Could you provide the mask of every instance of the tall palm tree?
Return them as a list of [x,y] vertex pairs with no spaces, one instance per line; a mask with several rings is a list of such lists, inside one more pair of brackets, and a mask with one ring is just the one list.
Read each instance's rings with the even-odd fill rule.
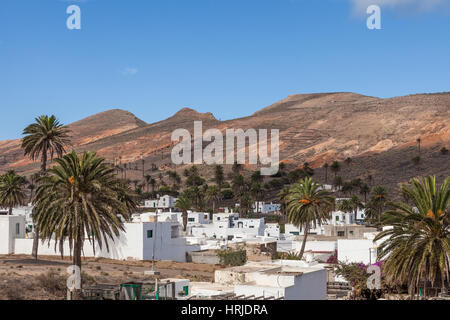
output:
[[383,209],[384,209],[387,202],[388,195],[387,190],[385,187],[381,186],[375,186],[373,189],[372,194],[372,198],[371,202],[374,206],[378,214],[378,223],[381,223],[381,217]]
[[149,192],[149,185],[152,178],[151,175],[145,175],[144,178],[146,187],[146,191]]
[[329,164],[327,163],[326,162],[323,166],[323,167],[325,170],[325,183],[329,182],[328,181],[328,172]]
[[35,184],[34,185],[31,181],[27,186],[27,187],[30,191],[29,203],[30,202],[31,202],[33,197],[33,193],[36,187]]
[[340,201],[339,202],[337,205],[337,209],[340,211],[347,213],[353,212],[353,206],[350,200],[348,199],[342,199],[344,200]]
[[213,208],[213,213],[215,213],[215,205],[219,200],[220,202],[220,197],[221,193],[219,187],[214,185],[213,186],[209,186],[206,191],[205,198],[208,201],[212,202]]
[[340,170],[341,169],[340,165],[338,161],[335,161],[331,164],[330,169],[334,174],[336,179],[337,174]]
[[[261,201],[264,194],[263,189],[260,183],[254,183],[251,185],[250,192],[252,196],[256,201],[257,202]],[[259,209],[259,205],[257,205],[257,213],[260,213]]]
[[14,171],[10,171],[4,175],[0,177],[0,206],[8,209],[8,215],[12,215],[12,209],[17,206],[25,204],[26,200],[26,194],[25,190],[26,186],[26,179],[18,175]]
[[364,205],[360,198],[358,196],[354,195],[350,200],[350,205],[351,203],[353,214],[354,212],[354,218],[356,222],[357,217],[357,213],[359,209],[363,209],[364,207]]
[[305,162],[302,169],[305,175],[305,176],[309,176],[309,177],[313,175],[314,175],[314,169],[313,169],[310,167],[308,162]]
[[278,193],[278,197],[281,205],[281,212],[282,214],[286,214],[287,202],[288,197],[290,188],[289,187],[285,187],[281,189],[282,190]]
[[48,175],[42,177],[34,199],[35,211],[35,220],[43,238],[47,240],[53,239],[57,242],[64,242],[67,238],[73,249],[73,264],[81,268],[81,254],[86,236],[94,247],[97,242],[101,249],[104,244],[109,251],[108,240],[118,236],[120,231],[124,231],[123,220],[128,220],[130,209],[128,204],[120,200],[118,189],[120,182],[114,173],[114,168],[106,163],[104,159],[97,156],[95,152],[86,152],[80,157],[74,151],[55,160],[56,165],[48,170]]
[[224,182],[224,176],[223,167],[220,165],[216,165],[215,168],[214,180],[219,188],[220,190]]
[[157,184],[156,180],[153,178],[150,179],[150,184],[152,187],[152,193],[154,193],[156,184]]
[[183,231],[185,232],[187,227],[188,219],[188,215],[187,211],[191,209],[192,207],[191,200],[190,202],[189,198],[182,196],[183,197],[179,197],[175,203],[175,207],[181,210],[182,211],[183,227]]
[[333,209],[335,200],[331,193],[325,190],[322,190],[321,186],[310,178],[306,177],[290,189],[290,193],[287,199],[288,203],[287,210],[289,222],[304,230],[304,233],[302,245],[299,256],[300,260],[303,256],[307,239],[308,233],[311,228],[315,228],[328,220],[332,209]]
[[[41,166],[40,175],[42,176],[46,174],[48,155],[50,155],[50,160],[52,160],[54,156],[61,157],[65,151],[65,146],[70,145],[69,133],[69,129],[58,121],[54,115],[51,116],[43,115],[35,119],[35,122],[26,127],[23,132],[24,137],[21,145],[24,150],[24,154],[29,156],[33,161],[39,158],[41,159]],[[35,235],[33,241],[32,256],[37,260],[39,240],[39,230],[35,224],[34,229]]]
[[364,201],[366,204],[367,200],[367,194],[370,193],[370,188],[368,184],[365,183],[360,186],[360,195],[361,193],[364,197]]
[[426,286],[429,281],[432,285],[441,284],[442,292],[446,293],[445,282],[450,280],[450,227],[449,223],[450,191],[450,177],[446,178],[441,187],[437,186],[435,177],[429,177],[420,180],[416,178],[411,180],[409,185],[404,185],[401,191],[410,202],[394,202],[389,204],[390,209],[383,214],[382,224],[393,227],[378,234],[374,240],[384,240],[378,248],[378,260],[385,259],[383,266],[383,272],[389,280],[400,279],[408,283],[409,293],[413,296],[422,279],[424,286],[424,295],[426,295]]

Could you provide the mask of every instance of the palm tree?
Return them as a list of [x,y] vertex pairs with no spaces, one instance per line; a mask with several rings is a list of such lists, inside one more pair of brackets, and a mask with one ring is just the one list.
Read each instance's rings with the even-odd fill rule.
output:
[[288,203],[287,210],[289,222],[304,230],[303,240],[301,250],[299,255],[299,259],[303,258],[308,233],[311,228],[315,228],[328,220],[335,201],[334,197],[328,191],[322,190],[320,185],[316,183],[310,178],[306,177],[290,189],[290,193],[287,199]]
[[151,181],[149,182],[152,187],[152,193],[154,193],[156,184],[157,184],[156,180],[153,178],[149,180]]
[[340,170],[340,165],[338,161],[334,161],[330,167],[330,169],[334,174],[336,179],[337,174]]
[[219,190],[222,186],[224,182],[224,178],[223,167],[220,165],[216,165],[215,168],[215,175],[214,180],[219,188]]
[[373,188],[372,194],[372,198],[371,202],[377,212],[378,219],[378,223],[382,222],[381,221],[381,218],[382,212],[387,202],[388,193],[387,192],[386,188],[382,186],[377,186]]
[[374,240],[384,240],[378,248],[378,260],[385,259],[383,263],[383,272],[388,280],[400,279],[408,283],[409,292],[412,297],[422,279],[424,287],[424,295],[426,296],[426,287],[428,282],[434,285],[440,282],[442,293],[446,293],[445,282],[450,280],[449,270],[450,266],[450,228],[449,224],[450,188],[450,177],[446,178],[441,187],[437,186],[435,177],[429,177],[420,180],[416,178],[411,180],[409,185],[403,185],[401,191],[405,198],[411,200],[411,204],[406,202],[394,202],[389,204],[390,209],[384,213],[382,223],[393,227],[378,234]]
[[289,193],[290,188],[289,187],[285,187],[278,193],[278,197],[281,204],[281,210],[282,214],[286,214],[287,202],[287,200]]
[[[261,201],[261,199],[264,193],[260,183],[254,183],[251,185],[250,192],[251,194],[258,204],[259,201]],[[260,213],[259,208],[261,206],[257,205],[257,213]]]
[[370,193],[370,186],[369,188],[368,184],[365,183],[360,186],[360,194],[364,195],[364,201],[366,204],[367,200],[367,194]]
[[308,162],[305,162],[302,169],[305,175],[310,177],[310,176],[314,175],[314,169],[313,169],[310,167]]
[[259,170],[257,170],[253,172],[251,176],[251,181],[255,183],[261,183],[264,179],[265,178],[261,175],[261,171]]
[[328,179],[328,172],[329,164],[327,163],[326,162],[323,166],[323,167],[325,170],[325,183],[327,183]]
[[250,212],[251,214],[252,208],[253,200],[248,192],[246,192],[241,196],[240,201],[239,211],[241,215],[245,215],[248,219]]
[[189,199],[190,198],[184,197],[183,196],[178,198],[175,204],[175,208],[176,207],[181,210],[182,210],[183,228],[184,233],[185,232],[187,227],[188,219],[188,215],[187,211],[191,209],[192,205]]
[[0,177],[0,207],[9,208],[8,215],[12,215],[12,209],[17,206],[25,204],[26,200],[26,195],[25,191],[26,185],[26,180],[22,177],[18,175],[13,171],[10,171],[4,175]]
[[216,202],[220,201],[220,197],[221,193],[219,187],[214,185],[213,186],[209,186],[206,191],[205,199],[208,201],[212,202],[213,208],[213,213],[215,213],[215,206]]
[[357,219],[357,215],[358,209],[363,209],[364,207],[364,205],[361,200],[358,196],[354,195],[350,200],[350,203],[352,207],[354,215],[354,219],[356,220]]
[[242,169],[242,164],[240,164],[236,162],[235,162],[232,167],[232,172],[235,174],[240,174],[240,173]]
[[144,178],[146,187],[146,191],[149,192],[149,185],[152,178],[151,175],[145,175]]
[[336,190],[341,191],[341,186],[342,188],[343,181],[342,177],[338,176],[336,176],[333,180],[333,184]]
[[33,197],[33,193],[36,187],[35,184],[31,183],[30,182],[27,186],[27,187],[30,191],[30,195],[29,202],[31,202]]
[[81,268],[81,254],[86,236],[94,247],[97,242],[101,249],[104,244],[109,251],[108,239],[114,240],[124,228],[122,219],[128,220],[130,209],[125,202],[120,200],[118,189],[120,182],[114,173],[114,168],[106,163],[104,159],[97,156],[95,152],[86,152],[80,157],[73,151],[68,154],[55,160],[56,165],[48,171],[48,175],[42,177],[34,199],[35,211],[35,220],[43,238],[47,240],[53,239],[57,242],[64,242],[67,238],[73,250],[73,264]]
[[340,211],[347,213],[353,212],[353,206],[350,200],[348,199],[344,199],[337,204],[337,209]]
[[352,158],[348,157],[345,159],[345,164],[346,162],[347,166],[351,166],[350,165],[352,162],[353,161]]
[[[40,172],[41,176],[46,174],[48,155],[50,154],[51,161],[55,155],[61,157],[65,151],[65,146],[70,144],[69,134],[69,129],[58,121],[54,115],[51,116],[43,115],[35,119],[35,123],[29,124],[24,130],[22,134],[26,136],[22,139],[22,144],[21,146],[24,150],[24,154],[29,156],[33,161],[39,158],[41,159],[41,168]],[[39,239],[39,230],[35,224],[34,229],[35,234],[33,241],[32,256],[37,260]]]

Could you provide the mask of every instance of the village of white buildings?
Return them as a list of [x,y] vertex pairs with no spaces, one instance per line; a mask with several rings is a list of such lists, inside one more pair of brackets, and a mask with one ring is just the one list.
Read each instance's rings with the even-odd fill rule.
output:
[[[354,262],[372,264],[376,262],[377,252],[377,243],[372,241],[378,232],[376,228],[366,227],[363,223],[365,216],[364,208],[355,212],[332,211],[329,221],[309,232],[304,255],[302,260],[284,260],[279,258],[284,254],[300,252],[304,231],[288,223],[282,227],[277,223],[267,223],[264,218],[244,218],[230,208],[219,208],[214,212],[202,212],[188,211],[186,231],[184,231],[182,212],[178,212],[175,205],[177,199],[168,195],[162,195],[155,199],[147,200],[141,209],[142,213],[132,214],[132,220],[124,223],[124,230],[114,241],[110,240],[109,249],[95,245],[95,251],[90,241],[84,241],[83,256],[88,257],[100,257],[119,260],[132,260],[189,262],[211,264],[220,264],[220,259],[217,252],[229,248],[245,250],[247,259],[244,265],[215,270],[214,282],[195,282],[184,279],[172,280],[177,286],[184,289],[184,298],[212,299],[221,297],[292,300],[306,299],[325,300],[330,297],[328,290],[331,284],[337,286],[347,286],[345,279],[334,274],[333,267],[327,261],[333,257],[339,261]],[[0,213],[0,255],[29,255],[32,249],[34,235],[31,214],[33,208],[31,204],[27,206],[13,208],[11,216],[6,210]],[[280,215],[280,204],[258,201],[253,204],[254,213]],[[39,244],[39,255],[61,255],[53,239]],[[70,252],[69,244],[65,242],[64,251]]]

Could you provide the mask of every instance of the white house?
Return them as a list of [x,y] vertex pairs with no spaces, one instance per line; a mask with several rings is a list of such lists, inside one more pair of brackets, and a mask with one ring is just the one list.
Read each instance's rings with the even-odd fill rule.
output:
[[282,298],[285,300],[326,300],[327,296],[327,273],[323,266],[317,264],[311,265],[302,261],[286,261],[278,260],[273,262],[250,262],[243,266],[217,270],[215,272],[215,284],[221,284],[235,287],[233,291],[236,296],[243,296]]
[[164,209],[168,209],[175,208],[175,203],[178,199],[169,195],[165,195],[163,196],[162,196],[157,199],[150,200],[146,200],[144,206],[145,208]]
[[268,223],[270,224],[266,224],[266,226],[264,230],[264,236],[267,237],[272,237],[279,238],[280,236],[280,225],[277,223]]
[[281,205],[272,203],[268,204],[262,201],[256,201],[252,206],[254,214],[255,213],[260,213],[265,214],[279,212],[281,209]]
[[[168,260],[180,262],[186,262],[186,252],[199,250],[199,245],[188,245],[185,237],[179,237],[179,224],[171,221],[165,221],[161,222],[140,222],[124,223],[124,230],[120,232],[119,236],[108,240],[109,252],[104,244],[101,250],[97,242],[95,245],[95,251],[87,239],[85,239],[83,251],[85,257],[100,257],[119,260],[133,259],[138,260]],[[13,250],[9,249],[9,253],[20,254],[30,254],[32,249],[33,239],[28,239],[17,236],[13,238]],[[58,246],[55,253],[55,244],[54,240],[44,242],[40,241],[39,250],[40,254],[47,255],[59,255]],[[70,252],[69,244],[67,241],[64,245],[64,253]],[[23,217],[15,217],[20,220],[24,224]],[[16,223],[14,219],[10,219],[10,224]]]
[[[292,224],[285,224],[285,232],[284,234],[286,239],[301,235],[304,235],[304,229],[300,230],[300,228],[295,226]],[[310,229],[307,234],[322,235],[325,233],[323,225]]]
[[[264,218],[254,219],[250,219],[240,218],[238,213],[218,213],[213,215],[213,223],[208,225],[206,224],[194,226],[191,227],[191,235],[195,237],[200,237],[222,239],[230,240],[235,239],[241,239],[267,236],[266,228],[268,228],[264,221]],[[272,230],[273,235],[271,237],[279,236],[279,226],[277,232],[277,227],[273,226],[269,226],[269,230]]]

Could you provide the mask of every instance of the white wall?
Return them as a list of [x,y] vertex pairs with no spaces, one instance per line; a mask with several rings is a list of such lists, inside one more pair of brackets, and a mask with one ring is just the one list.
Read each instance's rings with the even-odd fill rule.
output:
[[338,239],[337,242],[338,259],[339,261],[352,263],[353,262],[357,263],[361,262],[365,264],[374,263],[376,262],[376,252],[375,245],[372,240],[358,239]]
[[14,253],[15,249],[15,238],[24,238],[25,234],[25,216],[6,216],[2,215],[0,218],[0,254],[9,254]]
[[[153,257],[153,247],[155,249],[155,260],[169,260],[181,262],[186,262],[186,252],[199,250],[199,245],[186,245],[186,238],[172,238],[172,222],[160,222],[156,223],[147,222],[145,223],[124,223],[125,232],[120,232],[119,236],[114,238],[114,240],[108,240],[109,248],[109,252],[104,244],[101,250],[97,242],[95,246],[95,255],[91,243],[86,239],[84,243],[84,256],[89,257],[101,257],[119,260],[133,259],[138,260],[151,260]],[[31,254],[33,239],[16,239],[14,254]],[[40,254],[45,255],[59,255],[59,246],[55,247],[55,242],[52,240],[44,243],[41,241],[38,249]],[[64,250],[65,254],[69,254],[69,245],[67,241],[64,245]],[[148,230],[153,230],[152,238],[148,237]],[[155,240],[155,246],[152,245]]]
[[324,269],[318,269],[317,271],[304,273],[300,276],[295,278],[295,285],[292,287],[286,288],[286,300],[327,300],[327,271]]

